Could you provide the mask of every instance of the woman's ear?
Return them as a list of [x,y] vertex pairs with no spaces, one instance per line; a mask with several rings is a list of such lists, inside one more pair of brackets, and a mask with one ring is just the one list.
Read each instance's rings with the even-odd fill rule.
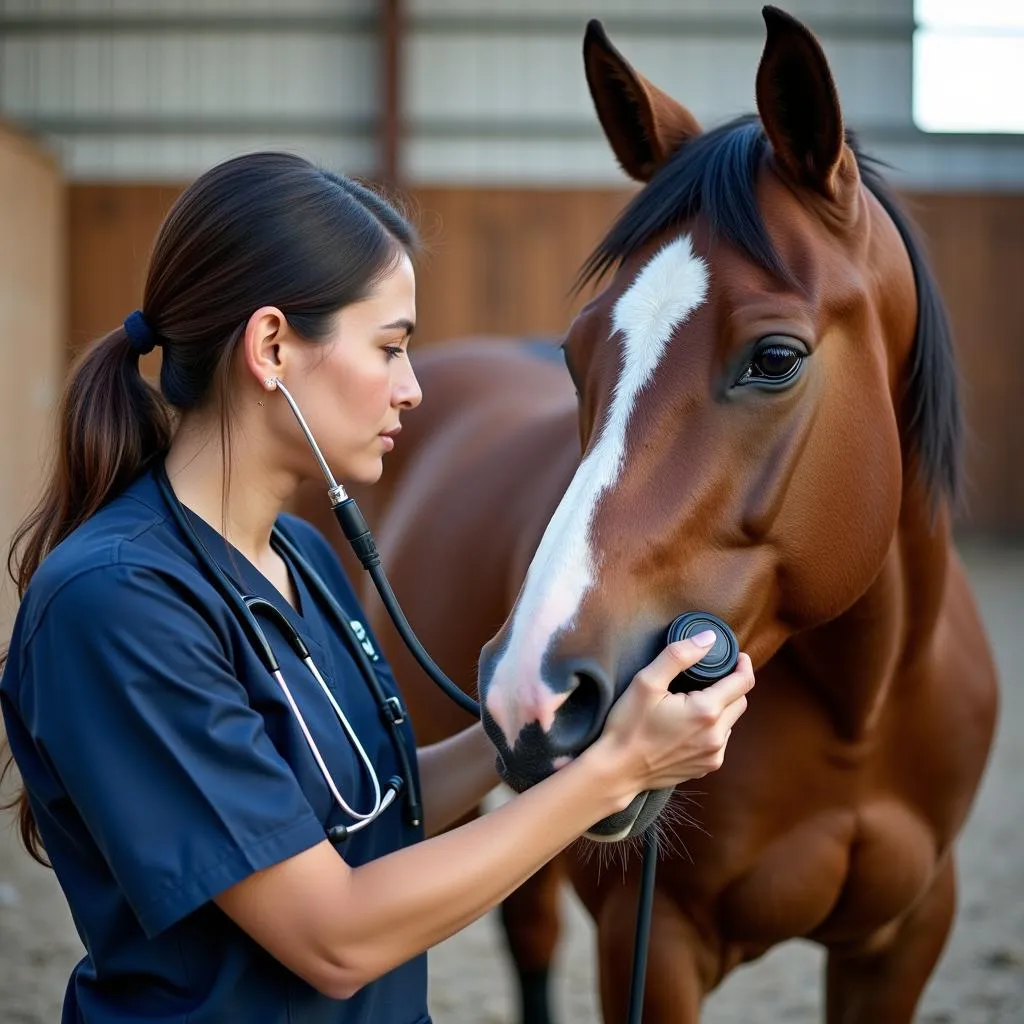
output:
[[246,369],[255,379],[262,389],[268,380],[284,376],[287,359],[286,342],[289,331],[287,320],[278,307],[264,306],[252,313],[245,327],[242,343]]

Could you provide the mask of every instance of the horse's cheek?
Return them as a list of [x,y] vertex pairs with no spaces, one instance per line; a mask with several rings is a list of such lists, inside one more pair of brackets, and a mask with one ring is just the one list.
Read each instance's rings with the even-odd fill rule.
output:
[[806,627],[827,621],[849,608],[878,575],[896,533],[901,503],[902,473],[899,436],[891,408],[872,408],[866,403],[843,417],[814,424],[815,437],[804,453],[784,507],[787,580],[783,584],[794,605],[788,611]]

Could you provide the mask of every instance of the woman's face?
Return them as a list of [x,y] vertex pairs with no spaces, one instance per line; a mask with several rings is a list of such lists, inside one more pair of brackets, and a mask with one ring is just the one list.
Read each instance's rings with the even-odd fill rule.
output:
[[286,382],[336,478],[347,483],[372,483],[381,477],[383,455],[392,449],[397,439],[386,435],[399,429],[401,412],[416,407],[423,397],[407,356],[408,339],[415,323],[415,280],[411,261],[404,253],[394,269],[380,279],[366,299],[341,309],[330,337],[317,345],[304,345],[305,363],[300,381]]

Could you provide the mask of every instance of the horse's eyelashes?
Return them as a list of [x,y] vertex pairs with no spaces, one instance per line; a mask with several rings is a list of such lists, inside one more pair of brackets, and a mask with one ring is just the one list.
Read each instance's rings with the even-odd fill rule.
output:
[[756,362],[764,375],[771,377],[779,377],[787,375],[796,365],[802,357],[792,349],[782,346],[771,346],[764,349],[758,354]]
[[794,382],[798,376],[807,353],[803,347],[794,342],[789,343],[779,338],[764,341],[757,347],[736,382],[737,386],[756,384],[773,388],[785,387]]

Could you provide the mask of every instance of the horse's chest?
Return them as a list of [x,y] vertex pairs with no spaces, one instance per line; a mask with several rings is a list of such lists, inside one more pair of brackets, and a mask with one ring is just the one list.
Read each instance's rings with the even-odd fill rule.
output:
[[719,907],[721,924],[727,937],[743,942],[771,944],[791,937],[806,936],[826,941],[867,938],[903,914],[926,891],[935,871],[936,851],[931,831],[908,807],[892,799],[878,799],[855,811],[832,811],[812,817],[765,847],[746,873],[724,891]]

